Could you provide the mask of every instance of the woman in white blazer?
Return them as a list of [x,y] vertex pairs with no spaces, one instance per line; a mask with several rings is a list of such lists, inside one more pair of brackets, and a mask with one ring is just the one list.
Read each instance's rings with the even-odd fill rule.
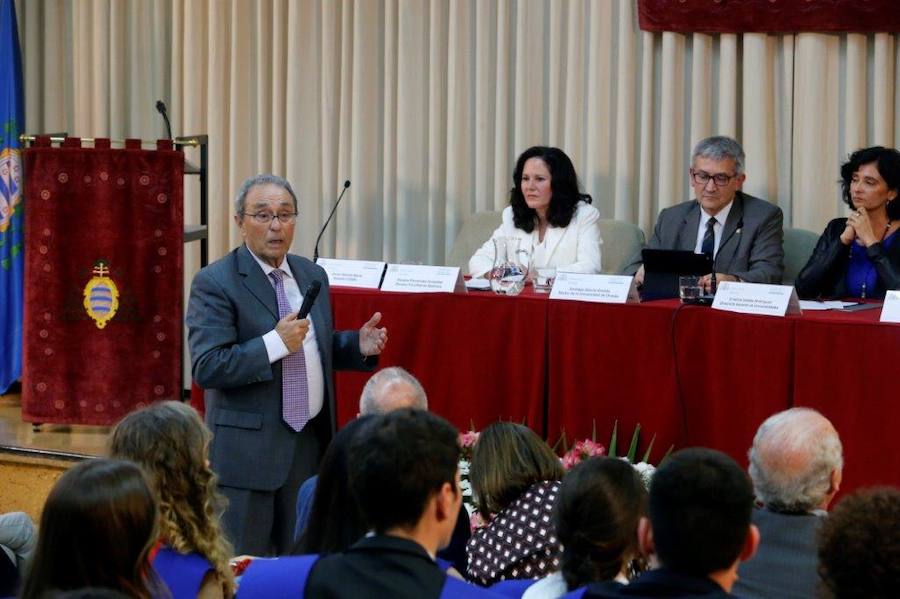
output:
[[472,277],[483,277],[490,272],[494,259],[493,239],[500,237],[519,237],[520,248],[529,254],[531,268],[529,279],[538,268],[553,267],[560,271],[587,273],[599,273],[601,268],[601,241],[598,224],[599,212],[590,203],[591,197],[580,193],[577,176],[572,162],[561,149],[536,145],[519,155],[513,175],[515,185],[510,192],[510,205],[502,212],[502,222],[487,242],[478,249],[469,261],[469,271]]

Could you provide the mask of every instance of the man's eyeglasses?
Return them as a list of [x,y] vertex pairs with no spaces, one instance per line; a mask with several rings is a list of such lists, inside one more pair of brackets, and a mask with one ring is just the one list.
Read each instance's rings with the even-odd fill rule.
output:
[[277,215],[267,212],[259,212],[257,213],[241,213],[245,216],[252,217],[257,223],[265,225],[271,223],[273,219],[277,218],[280,223],[285,225],[292,224],[296,221],[297,213],[281,213]]
[[713,175],[701,170],[694,171],[696,170],[691,169],[690,173],[695,183],[702,186],[706,186],[709,180],[712,179],[716,187],[722,187],[728,184],[733,179],[738,176],[737,174],[731,175],[727,175],[723,173],[720,173]]

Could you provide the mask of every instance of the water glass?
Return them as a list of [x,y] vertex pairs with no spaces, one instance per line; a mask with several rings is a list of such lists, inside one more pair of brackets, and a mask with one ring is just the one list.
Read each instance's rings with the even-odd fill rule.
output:
[[703,295],[703,289],[700,283],[701,277],[692,275],[690,276],[679,276],[679,295],[682,302],[688,302],[695,301]]
[[556,274],[556,269],[553,267],[536,268],[536,276],[534,280],[534,291],[537,293],[550,293]]

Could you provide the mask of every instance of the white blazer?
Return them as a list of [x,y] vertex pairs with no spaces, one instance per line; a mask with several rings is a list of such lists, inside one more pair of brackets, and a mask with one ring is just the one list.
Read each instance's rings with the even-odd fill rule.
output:
[[554,267],[562,271],[585,273],[599,273],[601,269],[601,240],[598,223],[599,213],[597,209],[584,202],[579,202],[572,219],[567,227],[547,227],[543,243],[539,242],[537,228],[530,234],[514,226],[512,207],[508,206],[502,211],[502,223],[493,233],[490,239],[478,249],[469,261],[469,273],[474,277],[482,276],[492,268],[495,253],[493,239],[500,237],[520,237],[520,248],[529,253],[532,268]]

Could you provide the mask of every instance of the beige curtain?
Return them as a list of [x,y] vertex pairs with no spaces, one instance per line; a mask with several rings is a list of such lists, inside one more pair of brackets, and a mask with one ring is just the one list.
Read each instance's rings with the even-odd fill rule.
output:
[[[572,156],[585,187],[604,217],[629,220],[649,231],[659,209],[688,198],[687,170],[692,143],[714,132],[737,136],[747,151],[747,191],[781,205],[789,224],[818,231],[842,210],[836,183],[839,164],[852,149],[871,144],[897,145],[900,140],[898,34],[694,35],[643,33],[637,27],[633,1],[589,0],[18,0],[26,80],[26,119],[29,132],[68,131],[72,135],[156,138],[165,133],[153,102],[161,98],[169,104],[175,134],[210,134],[210,255],[217,258],[238,243],[230,204],[243,177],[265,170],[288,176],[301,197],[301,215],[293,250],[310,255],[318,229],[346,178],[353,184],[322,247],[323,256],[441,263],[467,214],[505,206],[516,154],[532,144],[559,145]],[[186,220],[197,221],[197,183],[187,182]],[[195,248],[187,253],[187,275],[198,267]]]

